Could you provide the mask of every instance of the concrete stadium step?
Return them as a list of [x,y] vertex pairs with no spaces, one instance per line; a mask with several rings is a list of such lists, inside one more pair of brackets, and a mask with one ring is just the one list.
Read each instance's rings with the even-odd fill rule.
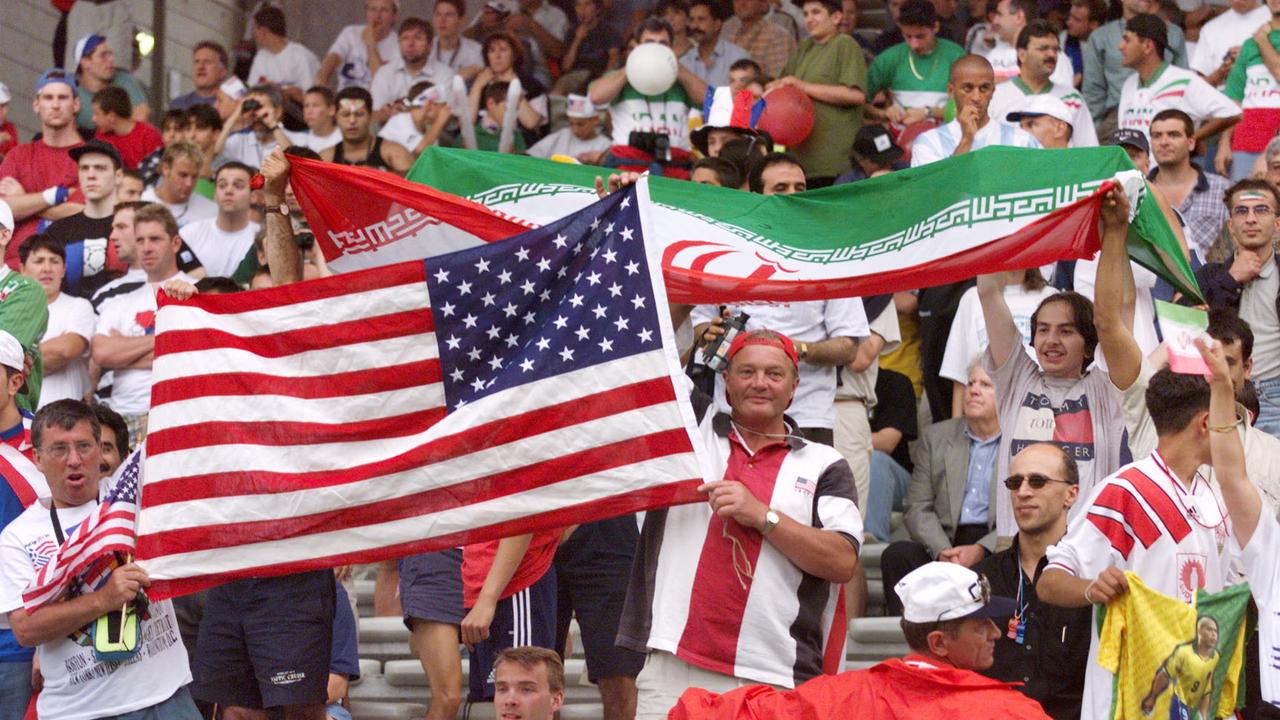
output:
[[427,712],[427,706],[419,703],[397,703],[356,701],[351,702],[351,712],[354,720],[421,720]]
[[879,661],[892,657],[900,657],[910,652],[899,625],[901,617],[867,617],[851,620],[846,656],[849,661]]
[[356,579],[354,583],[357,606],[358,613],[361,619],[373,616],[374,604],[374,591],[375,581],[371,579]]
[[359,660],[360,679],[357,679],[353,684],[358,683],[364,678],[382,674],[383,670],[383,663],[375,659],[362,657]]
[[[387,682],[391,685],[399,687],[427,687],[428,683],[421,665],[417,660],[396,660],[385,663],[383,674]],[[585,659],[571,658],[565,664],[566,685],[571,686],[588,686]],[[469,659],[463,658],[463,675],[467,675],[469,668]]]
[[[358,621],[358,644],[360,657],[381,661],[415,659],[415,655],[411,651],[409,645],[410,634],[401,617],[364,617]],[[571,657],[583,658],[583,649],[579,626],[574,619],[569,626],[570,641],[572,645]]]
[[[394,673],[392,677],[385,675],[376,675],[365,678],[359,683],[351,687],[350,696],[352,703],[373,703],[396,704],[411,703],[428,704],[431,694],[421,667],[416,666],[416,675],[409,672],[410,668],[393,667]],[[600,699],[598,691],[594,686],[570,684],[565,689],[565,705],[575,705],[599,703]],[[466,669],[464,659],[464,683]]]

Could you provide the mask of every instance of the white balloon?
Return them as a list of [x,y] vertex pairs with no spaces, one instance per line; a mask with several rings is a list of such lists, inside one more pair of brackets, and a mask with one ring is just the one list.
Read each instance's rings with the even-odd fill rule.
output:
[[677,59],[671,49],[658,43],[649,42],[639,45],[628,56],[625,70],[627,79],[636,90],[645,95],[659,95],[669,90],[676,81],[678,69]]

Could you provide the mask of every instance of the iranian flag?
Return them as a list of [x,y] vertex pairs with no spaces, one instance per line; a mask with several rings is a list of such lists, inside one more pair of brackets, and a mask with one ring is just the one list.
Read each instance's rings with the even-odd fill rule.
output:
[[[1124,151],[1116,147],[1051,150],[994,147],[887,176],[791,196],[766,196],[656,177],[639,199],[665,249],[662,264],[669,296],[674,302],[795,301],[880,294],[953,282],[984,273],[1040,266],[1059,260],[1091,257],[1099,248],[1098,221],[1105,184],[1133,168]],[[507,237],[581,209],[595,200],[594,181],[605,169],[481,151],[429,148],[403,181],[376,171],[294,159],[293,186],[329,264],[338,272],[424,257]],[[1130,197],[1138,203],[1128,242],[1129,255],[1191,298],[1200,295],[1180,245],[1154,200]]]

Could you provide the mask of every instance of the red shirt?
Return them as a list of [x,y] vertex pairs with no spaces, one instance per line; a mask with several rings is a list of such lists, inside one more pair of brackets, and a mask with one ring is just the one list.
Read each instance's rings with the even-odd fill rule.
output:
[[[78,187],[78,170],[76,162],[67,154],[69,150],[82,144],[81,139],[71,146],[56,148],[46,145],[43,140],[19,145],[7,154],[0,166],[0,178],[13,177],[20,183],[26,193],[37,193],[56,185],[66,186],[70,191],[67,201],[80,203],[84,201]],[[40,221],[38,214],[16,223],[16,227],[5,253],[4,260],[15,270],[19,269],[18,248],[25,239],[36,232]]]
[[[515,594],[537,582],[547,572],[554,558],[563,529],[534,533],[528,549],[508,584],[500,594],[500,600]],[[464,606],[470,608],[474,606],[496,556],[499,540],[464,546],[461,572],[464,585]]]
[[6,133],[10,136],[8,141],[0,145],[0,155],[6,154],[18,145],[18,134],[16,128],[12,122],[7,121],[0,125],[0,133]]
[[120,135],[98,132],[96,138],[115,146],[120,153],[125,167],[131,170],[136,169],[140,162],[156,150],[163,147],[163,141],[160,131],[148,123],[139,121],[135,123],[134,128],[126,135]]

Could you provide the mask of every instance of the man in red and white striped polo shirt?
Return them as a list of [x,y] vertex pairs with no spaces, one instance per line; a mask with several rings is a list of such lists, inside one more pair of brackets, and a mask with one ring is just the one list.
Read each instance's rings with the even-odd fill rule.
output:
[[805,441],[785,413],[798,385],[797,352],[789,338],[765,329],[739,335],[730,347],[725,386],[731,413],[717,412],[711,398],[696,392],[693,401],[707,451],[723,480],[703,485],[709,502],[668,508],[647,515],[619,631],[618,645],[650,654],[637,682],[637,719],[664,718],[686,687],[694,686],[720,693],[750,682],[789,688],[822,673],[838,672],[846,635],[841,585],[854,576],[863,529],[850,466],[833,447]]

